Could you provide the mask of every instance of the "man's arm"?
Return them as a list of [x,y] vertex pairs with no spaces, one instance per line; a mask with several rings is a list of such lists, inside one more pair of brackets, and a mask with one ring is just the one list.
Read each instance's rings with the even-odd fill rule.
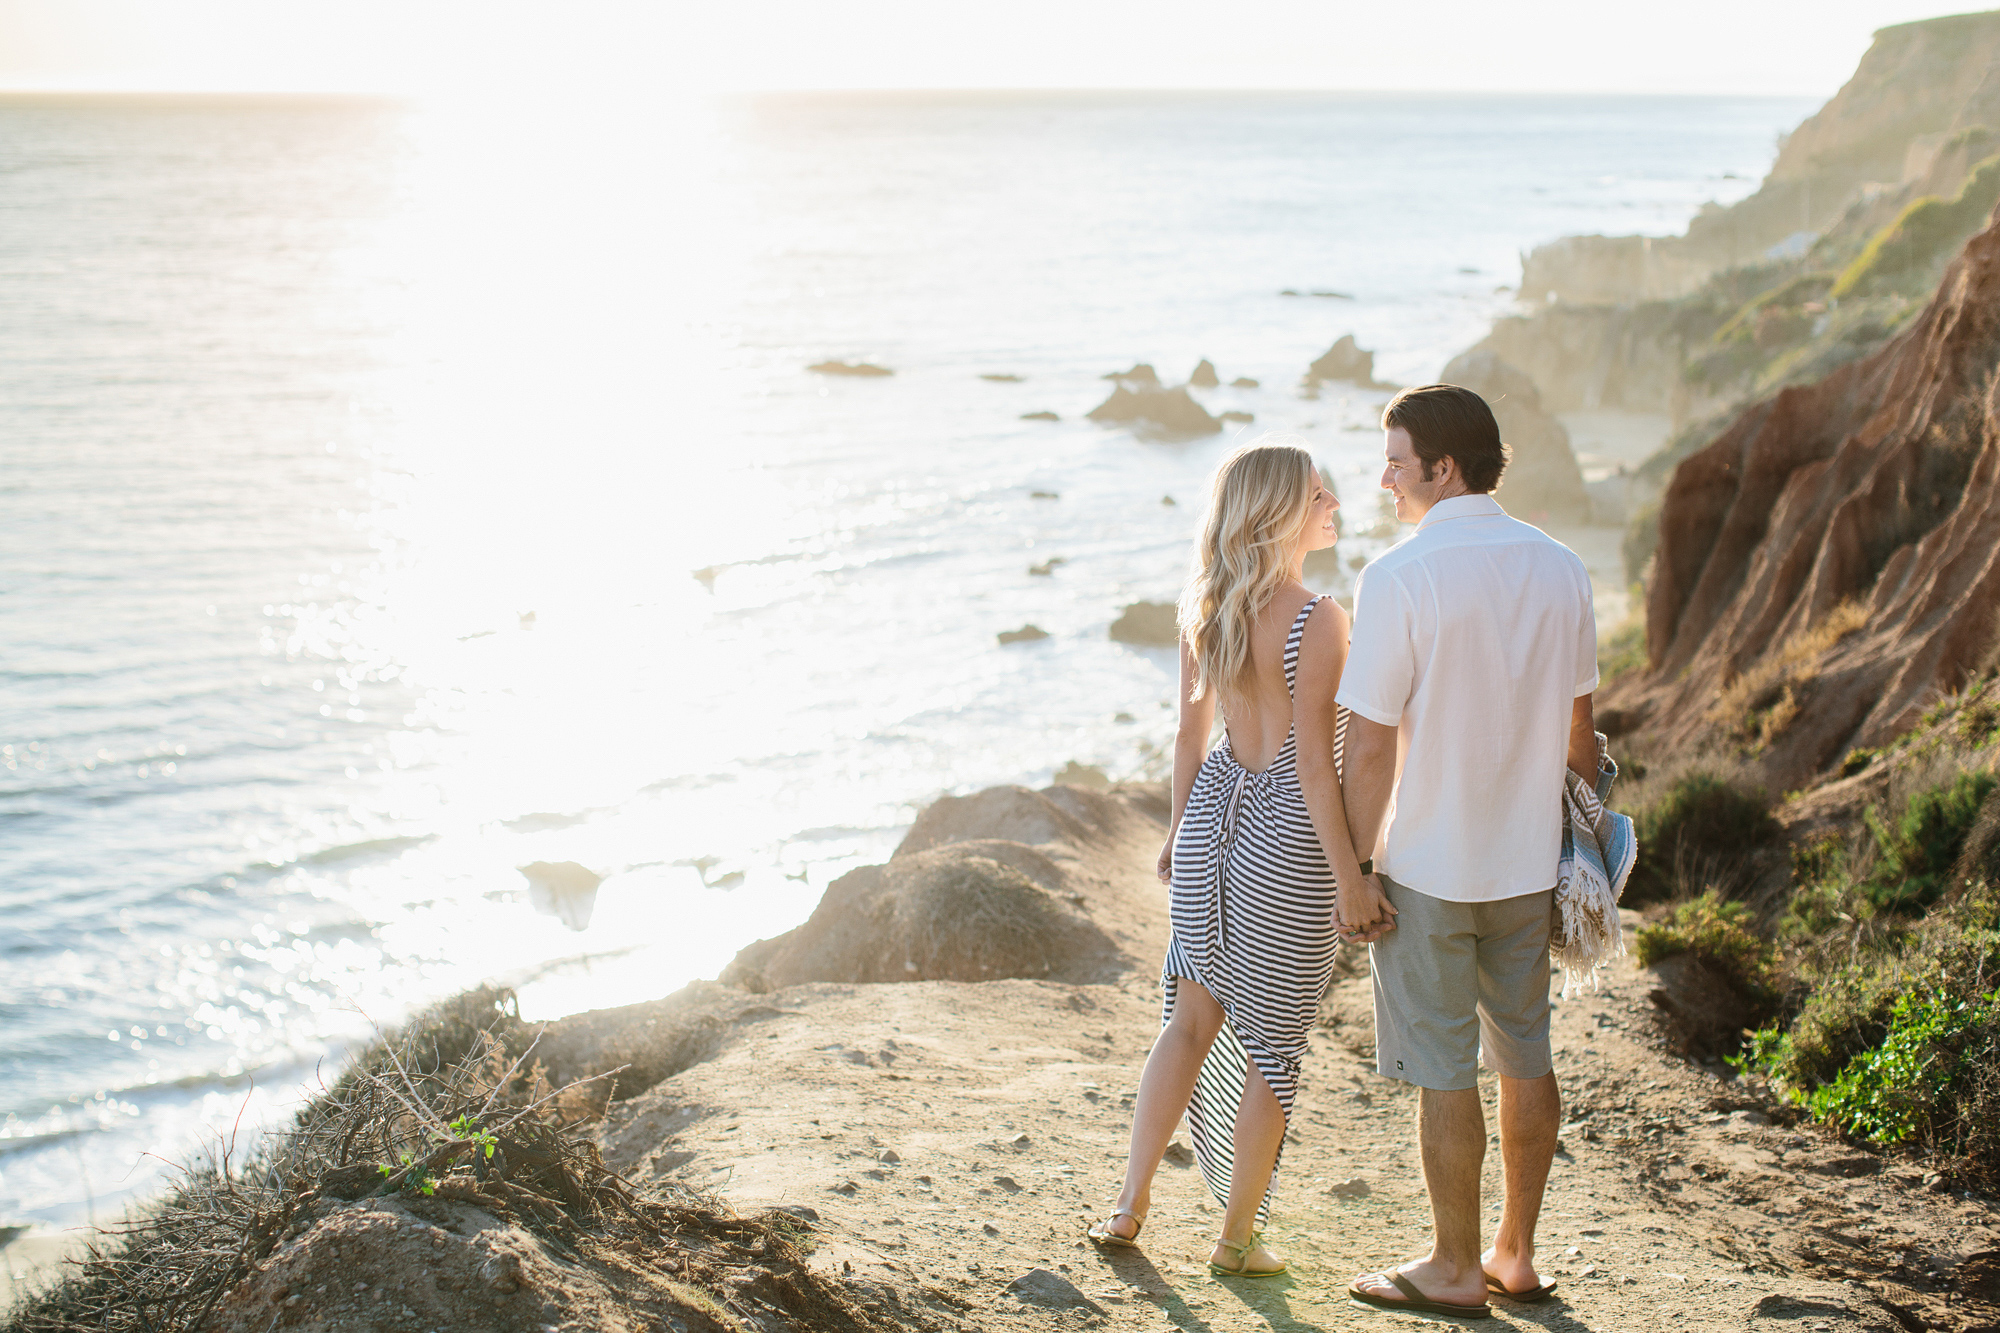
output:
[[1342,790],[1348,821],[1356,850],[1371,856],[1379,841],[1394,785],[1398,729],[1378,723],[1352,712],[1347,720]]
[[1574,698],[1568,749],[1568,768],[1593,788],[1597,780],[1599,768],[1599,753],[1595,733],[1592,694],[1585,694]]

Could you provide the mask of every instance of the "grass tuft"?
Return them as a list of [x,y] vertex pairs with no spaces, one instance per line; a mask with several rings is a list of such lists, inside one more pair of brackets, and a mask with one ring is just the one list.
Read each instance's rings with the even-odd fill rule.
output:
[[1832,608],[1819,622],[1791,636],[1779,648],[1734,677],[1719,693],[1709,715],[1757,752],[1771,745],[1802,709],[1799,694],[1807,689],[1827,651],[1866,624],[1866,607],[1857,599],[1849,599]]

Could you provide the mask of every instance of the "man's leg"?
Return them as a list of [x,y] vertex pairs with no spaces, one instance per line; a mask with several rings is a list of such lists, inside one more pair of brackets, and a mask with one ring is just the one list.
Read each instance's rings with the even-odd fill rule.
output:
[[1534,1079],[1500,1078],[1499,1119],[1505,1190],[1501,1218],[1493,1247],[1481,1257],[1486,1271],[1511,1291],[1530,1291],[1542,1283],[1534,1265],[1534,1237],[1559,1130],[1561,1106],[1557,1078],[1552,1071]]
[[1480,996],[1481,1042],[1484,1061],[1500,1075],[1499,1126],[1505,1187],[1501,1218],[1493,1246],[1481,1256],[1487,1272],[1510,1292],[1529,1292],[1542,1284],[1534,1268],[1534,1236],[1560,1124],[1560,1093],[1552,1068],[1548,1035],[1550,972],[1546,949],[1552,893],[1543,892],[1480,905]]
[[1477,1087],[1453,1090],[1421,1089],[1417,1117],[1425,1185],[1433,1213],[1434,1241],[1429,1258],[1404,1270],[1421,1290],[1438,1299],[1476,1305],[1485,1299],[1485,1284],[1479,1265],[1481,1173],[1486,1142],[1485,1120]]
[[[1395,1270],[1431,1300],[1466,1306],[1484,1305],[1486,1290],[1479,1262],[1479,1188],[1485,1144],[1484,1118],[1477,1086],[1477,938],[1473,930],[1472,905],[1436,900],[1385,878],[1383,888],[1399,911],[1396,930],[1370,946],[1375,978],[1378,1073],[1417,1084],[1420,1090],[1416,1129],[1436,1229],[1430,1253]],[[1384,1271],[1360,1275],[1352,1286],[1380,1303],[1393,1305],[1408,1299]]]

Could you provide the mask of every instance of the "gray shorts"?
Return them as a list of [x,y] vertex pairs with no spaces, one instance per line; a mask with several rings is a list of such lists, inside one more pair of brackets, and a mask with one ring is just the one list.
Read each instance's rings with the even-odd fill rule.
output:
[[1398,913],[1396,928],[1370,946],[1377,1047],[1377,1069],[1382,1075],[1441,1091],[1476,1087],[1478,1059],[1505,1078],[1537,1078],[1551,1071],[1548,949],[1553,889],[1490,902],[1462,903],[1437,899],[1381,876],[1382,887]]

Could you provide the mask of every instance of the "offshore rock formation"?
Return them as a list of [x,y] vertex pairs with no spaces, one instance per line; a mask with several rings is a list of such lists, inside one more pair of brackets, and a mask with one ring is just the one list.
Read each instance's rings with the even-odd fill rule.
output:
[[1884,349],[1809,386],[1788,388],[1746,410],[1712,444],[1679,464],[1662,503],[1659,547],[1647,606],[1648,671],[1613,683],[1605,702],[1675,745],[1726,736],[1758,753],[1773,784],[1793,787],[1837,762],[1852,747],[1877,745],[1909,729],[1924,708],[1993,660],[2000,610],[2000,229],[1989,222],[1952,263],[1928,308]]
[[1115,641],[1144,646],[1175,646],[1179,641],[1178,610],[1174,604],[1142,601],[1126,606],[1109,628],[1109,637]]
[[1352,334],[1346,334],[1308,367],[1307,376],[1308,380],[1336,380],[1350,382],[1363,387],[1373,387],[1375,383],[1373,375],[1373,352],[1360,348]]
[[1526,374],[1489,351],[1477,350],[1461,354],[1445,367],[1441,380],[1468,388],[1481,395],[1494,412],[1511,457],[1495,496],[1512,516],[1537,524],[1577,524],[1589,522],[1591,503],[1573,453],[1566,427],[1543,407],[1535,383]]
[[1194,399],[1184,386],[1169,388],[1132,386],[1138,382],[1120,379],[1111,396],[1087,413],[1089,419],[1102,422],[1139,423],[1151,426],[1166,434],[1177,436],[1194,436],[1218,433],[1222,424]]

